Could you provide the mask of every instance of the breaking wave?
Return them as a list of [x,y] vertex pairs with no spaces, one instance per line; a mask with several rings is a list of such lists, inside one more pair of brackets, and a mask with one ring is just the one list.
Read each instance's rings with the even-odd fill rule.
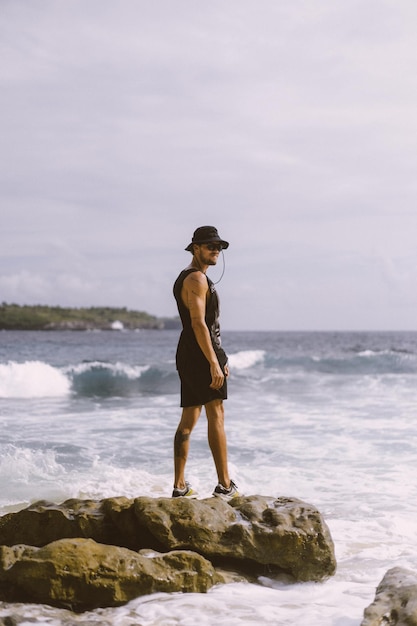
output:
[[178,391],[177,375],[173,367],[157,366],[133,366],[121,363],[89,362],[63,368],[56,367],[40,361],[29,361],[22,363],[10,362],[6,364],[0,365],[0,398],[58,397],[73,394],[84,396],[118,396],[122,397],[144,393],[173,393]]
[[[21,363],[10,361],[0,365],[0,398],[22,398],[63,397],[69,394],[90,397],[125,397],[146,394],[156,395],[179,393],[179,383],[175,365],[172,361],[145,365],[132,365],[122,362],[84,361],[78,364],[61,367],[54,366],[42,361],[28,361]],[[281,375],[304,374],[346,376],[417,375],[417,353],[401,350],[365,350],[359,351],[351,350],[337,354],[281,354],[277,351],[256,349],[239,351],[229,355],[229,361],[232,379],[234,373],[240,382],[250,379],[266,380]]]
[[0,398],[9,398],[18,397],[22,398],[39,397],[65,396],[69,394],[71,390],[71,382],[67,375],[59,369],[41,361],[29,361],[21,363],[11,361],[6,364],[0,364]]
[[229,356],[229,364],[232,369],[243,370],[254,366],[260,363],[264,360],[265,352],[264,350],[246,350],[235,353]]

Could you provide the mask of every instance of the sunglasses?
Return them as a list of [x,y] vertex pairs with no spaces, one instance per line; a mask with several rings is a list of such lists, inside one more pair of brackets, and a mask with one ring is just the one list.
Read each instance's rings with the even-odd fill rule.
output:
[[220,251],[222,250],[222,246],[220,243],[216,244],[212,243],[207,243],[209,244],[204,244],[206,248],[210,251]]

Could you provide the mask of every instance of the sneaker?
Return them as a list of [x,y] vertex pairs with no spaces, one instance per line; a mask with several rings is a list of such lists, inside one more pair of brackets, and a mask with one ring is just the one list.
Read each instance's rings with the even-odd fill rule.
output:
[[192,489],[191,485],[187,482],[185,484],[185,488],[181,489],[176,487],[174,487],[172,494],[173,499],[174,498],[179,497],[183,497],[196,498],[198,494]]
[[232,479],[230,482],[230,487],[227,489],[220,483],[216,486],[213,492],[213,496],[219,497],[225,500],[229,500],[235,497],[239,496],[238,490],[236,485]]

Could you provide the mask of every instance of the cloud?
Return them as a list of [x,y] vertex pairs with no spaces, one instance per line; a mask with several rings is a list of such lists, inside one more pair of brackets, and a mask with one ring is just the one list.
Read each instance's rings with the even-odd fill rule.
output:
[[[46,303],[84,305],[105,304],[144,309],[158,315],[175,314],[171,290],[176,273],[190,260],[183,250],[196,226],[213,222],[231,243],[225,276],[218,288],[224,291],[225,326],[246,328],[377,327],[410,327],[409,305],[417,300],[405,285],[413,285],[415,254],[416,147],[415,22],[417,7],[411,0],[343,3],[331,0],[283,2],[267,0],[261,6],[248,0],[201,2],[161,0],[151,3],[123,0],[117,5],[107,0],[60,2],[49,0],[3,0],[0,30],[1,131],[0,172],[2,290],[22,303],[42,296]],[[395,299],[377,258],[391,259],[404,295]]]
[[31,299],[43,298],[47,292],[47,280],[43,276],[36,274],[31,274],[30,272],[22,270],[18,274],[10,275],[0,275],[0,288],[3,295],[2,300],[8,302],[18,302],[20,298],[20,294],[23,293]]

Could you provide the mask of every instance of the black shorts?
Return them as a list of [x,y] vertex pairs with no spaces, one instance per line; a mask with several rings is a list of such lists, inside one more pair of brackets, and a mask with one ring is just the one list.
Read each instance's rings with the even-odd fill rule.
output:
[[[177,351],[177,368],[181,383],[181,398],[180,407],[202,406],[215,399],[223,400],[227,399],[227,381],[225,377],[223,386],[217,390],[210,388],[211,380],[210,367],[208,362],[204,355],[195,353],[191,356],[184,350]],[[225,368],[221,366],[223,373]]]

